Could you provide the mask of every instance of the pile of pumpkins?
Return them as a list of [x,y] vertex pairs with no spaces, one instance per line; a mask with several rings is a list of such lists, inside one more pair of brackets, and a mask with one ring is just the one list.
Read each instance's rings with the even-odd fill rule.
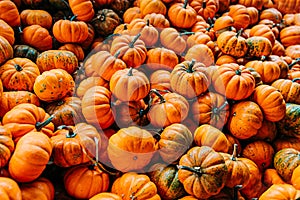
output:
[[124,200],[203,200],[300,199],[300,0],[252,0],[43,0],[0,0],[0,184],[0,197],[5,200],[51,200],[55,199]]

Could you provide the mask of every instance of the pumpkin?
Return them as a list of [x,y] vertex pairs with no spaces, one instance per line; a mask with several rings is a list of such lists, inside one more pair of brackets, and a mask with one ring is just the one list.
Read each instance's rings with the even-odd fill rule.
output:
[[20,15],[19,12],[18,8],[14,2],[13,1],[9,1],[5,0],[4,1],[0,1],[0,11],[1,9],[0,19],[4,20],[6,23],[12,27],[16,27],[21,25]]
[[41,101],[52,102],[58,100],[59,100],[73,93],[75,84],[73,79],[71,75],[66,71],[62,69],[52,69],[48,71],[45,71],[40,75],[36,78],[33,88],[35,93]]
[[250,37],[257,36],[265,37],[265,38],[269,39],[269,42],[270,40],[272,47],[274,44],[276,39],[274,34],[270,27],[268,26],[263,24],[259,24],[254,26],[250,29]]
[[224,54],[220,55],[217,59],[215,64],[218,66],[222,65],[223,64],[233,63],[237,63],[237,59],[234,57],[230,55],[229,55]]
[[87,90],[82,98],[82,102],[81,106],[82,108],[82,112],[87,122],[95,126],[96,128],[105,129],[112,125],[114,122],[113,112],[110,106],[111,98],[112,93],[106,88],[102,86],[94,86]]
[[2,123],[5,127],[11,131],[13,138],[15,142],[17,141],[22,137],[30,132],[34,132],[38,131],[43,133],[49,137],[53,136],[54,126],[52,122],[51,123],[52,117],[47,113],[46,113],[44,109],[33,104],[27,103],[24,103],[17,105],[14,107],[3,116]]
[[187,48],[191,48],[193,45],[200,44],[204,44],[208,46],[214,53],[215,49],[215,45],[213,41],[211,40],[210,36],[202,32],[197,32],[191,35],[187,38]]
[[133,19],[142,18],[141,11],[139,7],[135,6],[130,8],[129,8],[124,12],[123,17],[123,22],[127,24],[129,24]]
[[89,0],[68,0],[69,6],[73,14],[76,15],[77,20],[81,21],[88,22],[93,18],[95,13],[94,11],[92,2]]
[[132,6],[132,1],[128,0],[113,0],[111,4],[110,3],[110,8],[116,12],[120,17],[123,17],[124,12]]
[[280,23],[282,19],[282,17],[283,17],[281,12],[275,8],[266,8],[268,9],[264,9],[260,14],[260,20],[267,19],[271,20],[275,23]]
[[40,106],[40,101],[36,95],[34,93],[26,91],[6,91],[8,92],[3,92],[2,97],[0,100],[1,109],[0,112],[0,117],[2,117],[9,111],[14,107],[19,104],[24,103],[29,103],[33,104],[37,106]]
[[219,9],[219,2],[214,0],[193,0],[190,2],[190,6],[196,11],[198,15],[202,16],[205,20],[211,19],[215,17],[215,15]]
[[259,129],[258,130],[257,134],[252,137],[253,140],[263,140],[267,142],[271,142],[274,141],[274,140],[278,134],[278,132],[277,127],[275,122],[272,122],[264,119],[262,123],[262,127]]
[[221,16],[219,17],[215,20],[213,28],[214,28],[215,32],[217,37],[219,37],[220,34],[226,31],[232,31],[233,29],[234,20],[230,16],[226,15],[227,16]]
[[276,169],[272,168],[267,168],[269,169],[265,169],[263,173],[263,178],[262,180],[264,184],[268,187],[272,186],[274,184],[283,184],[285,183],[277,172]]
[[242,101],[234,104],[231,108],[230,114],[227,125],[228,125],[228,128],[233,135],[239,139],[247,139],[257,134],[259,128],[260,129],[261,128],[263,120],[263,115],[262,111],[259,106],[259,105],[254,102],[246,100],[247,101]]
[[270,41],[270,40],[265,37],[261,36],[252,36],[248,38],[247,37],[246,41],[248,45],[248,51],[247,55],[248,55],[252,57],[256,57],[267,56],[271,55],[272,49],[272,45]]
[[17,91],[22,90],[32,92],[33,90],[34,83],[36,79],[40,74],[39,68],[38,67],[35,63],[30,60],[26,58],[18,58],[18,57],[9,60],[0,67],[0,78],[2,81],[4,89],[5,88],[10,91],[17,90]]
[[109,192],[103,192],[99,193],[90,198],[90,200],[122,200],[122,199],[119,195]]
[[161,29],[165,28],[170,27],[170,23],[168,19],[163,14],[157,13],[150,13],[146,15],[142,18],[145,20],[149,20],[149,24],[150,24],[155,27],[160,31],[161,31]]
[[84,121],[84,118],[82,114],[81,104],[81,100],[77,97],[66,97],[58,101],[50,103],[45,106],[45,111],[49,114],[54,116],[52,120],[52,123],[57,127],[61,125],[75,125],[75,123]]
[[208,67],[214,64],[214,56],[213,52],[207,45],[203,44],[196,44],[187,50],[187,51],[184,57],[185,61],[186,60],[192,61],[194,59],[195,61],[203,63],[206,67]]
[[174,123],[179,123],[183,121],[187,118],[189,109],[189,104],[185,97],[179,94],[172,92],[168,92],[163,94],[160,92],[154,89],[153,88],[150,92],[151,96],[153,93],[154,97],[151,97],[150,102],[150,108],[148,113],[147,114],[148,118],[153,126],[162,128],[170,125]]
[[285,50],[285,54],[293,59],[296,59],[300,57],[300,45],[290,45],[292,46],[288,46]]
[[[86,40],[79,45],[85,50],[88,50],[91,46],[95,38],[95,34],[96,35],[94,27],[93,28],[92,24],[88,23],[87,26],[88,24],[88,36]],[[80,60],[79,57],[78,59]]]
[[13,58],[13,49],[8,40],[2,36],[0,34],[0,64],[2,64],[9,59]]
[[268,120],[272,122],[276,122],[284,118],[286,111],[286,104],[282,95],[277,89],[271,86],[264,84],[263,84],[256,87],[252,95],[251,94],[251,99],[259,105],[263,113],[264,117],[264,119]]
[[284,56],[285,54],[285,49],[283,45],[277,40],[275,40],[275,42],[272,48],[272,54],[275,55],[280,56]]
[[147,51],[146,66],[149,69],[154,72],[160,69],[163,69],[171,71],[179,62],[178,56],[177,55],[174,51],[167,48],[161,47],[156,47]]
[[151,181],[156,185],[158,194],[159,194],[162,199],[169,200],[177,199],[182,196],[186,194],[186,193],[183,186],[178,179],[178,170],[176,166],[175,165],[171,165],[167,166],[166,164],[159,163],[155,163],[149,170],[151,171],[148,173],[148,177],[149,175]]
[[300,149],[298,145],[300,141],[300,139],[296,137],[287,137],[283,136],[285,137],[278,137],[273,143],[274,148],[276,152],[282,149],[287,148],[294,148],[296,150],[300,151]]
[[236,33],[232,31],[226,31],[220,34],[217,39],[217,44],[220,49],[224,54],[228,54],[232,56],[238,57],[242,57],[247,54],[248,46],[246,42],[246,39],[241,36],[240,37],[241,31],[241,30]]
[[229,142],[226,137],[224,133],[218,129],[211,125],[207,124],[201,124],[194,132],[194,141],[196,145],[201,146],[208,146],[214,149],[215,151],[220,152],[224,152],[224,153],[228,152],[229,148]]
[[296,167],[300,165],[300,152],[292,148],[285,148],[275,153],[273,160],[273,163],[274,167],[279,175],[280,175],[285,182],[289,183],[291,180],[292,174]]
[[65,19],[61,19],[55,22],[54,23],[52,27],[53,37],[54,35],[55,39],[61,43],[81,43],[85,41],[88,37],[89,32],[88,25],[83,21],[75,21],[73,20],[77,17],[75,16],[70,19],[71,20]]
[[210,79],[209,79],[206,66],[202,63],[193,60],[191,61],[184,61],[176,65],[172,71],[170,77],[170,83],[172,90],[185,97],[188,99],[191,99],[202,94],[207,91],[210,84]]
[[118,127],[122,128],[135,125],[140,126],[145,126],[149,124],[149,121],[147,117],[148,105],[146,105],[143,99],[141,99],[137,101],[121,101],[117,100],[116,102],[112,104],[113,113],[115,118],[115,122],[118,126]]
[[273,148],[270,144],[266,142],[261,140],[257,140],[248,144],[243,148],[242,155],[244,157],[250,159],[255,162],[259,169],[262,171],[264,170],[272,165],[273,157],[275,153]]
[[120,54],[120,51],[118,51],[113,55],[106,51],[100,51],[96,53],[91,59],[93,59],[92,64],[92,66],[91,66],[98,75],[107,81],[110,81],[111,78],[114,73],[119,70],[125,69],[127,66],[125,62],[119,58],[118,58]]
[[5,128],[4,126],[0,125],[0,149],[1,153],[0,162],[0,167],[2,168],[7,165],[8,162],[11,156],[13,151],[14,151],[15,147],[14,141],[12,139],[12,135],[9,129]]
[[237,30],[242,29],[246,29],[249,25],[250,21],[250,17],[248,12],[246,6],[239,4],[235,4],[237,5],[230,5],[229,7],[229,11],[228,15],[234,20],[234,25],[233,25]]
[[247,11],[248,11],[250,17],[250,21],[249,26],[253,26],[258,23],[259,19],[259,12],[257,8],[253,7],[247,7]]
[[[73,53],[74,53],[77,58],[78,61],[83,61],[85,57],[83,48],[80,45],[76,44],[68,43],[70,44],[65,44],[59,47],[58,50],[64,50],[69,51]],[[70,57],[72,57],[71,54]]]
[[293,187],[292,185],[288,184],[284,183],[286,184],[275,184],[269,187],[259,198],[259,200],[265,200],[272,199],[276,200],[283,199],[296,199],[300,198],[300,191]]
[[157,188],[155,184],[150,180],[149,176],[148,176],[144,174],[138,174],[134,172],[127,172],[113,182],[111,192],[112,192],[122,197],[123,200],[139,199],[142,200],[150,199],[153,200],[160,200],[161,198],[157,193]]
[[26,26],[21,32],[21,41],[23,41],[23,43],[33,47],[37,49],[39,51],[44,51],[49,50],[53,48],[53,40],[51,35],[49,31],[45,28],[39,25],[35,24],[34,25]]
[[162,70],[157,70],[152,73],[151,74],[149,79],[151,85],[150,88],[152,89],[163,90],[167,90],[171,91],[170,78],[171,72],[170,72],[166,70],[160,69]]
[[293,172],[292,175],[291,179],[291,183],[298,191],[300,188],[300,182],[299,177],[300,167],[296,167]]
[[19,186],[17,182],[11,178],[5,177],[0,177],[0,192],[1,198],[6,199],[10,199],[21,200],[22,198],[21,191]]
[[242,146],[241,148],[240,140],[235,137],[231,134],[229,133],[225,133],[226,136],[229,143],[229,149],[227,153],[229,154],[233,154],[234,150],[235,145],[236,147],[237,155],[240,155],[242,151]]
[[228,170],[223,157],[221,154],[213,150],[211,147],[206,146],[196,147],[198,146],[190,148],[187,153],[182,156],[179,161],[178,180],[183,184],[184,188],[188,194],[192,195],[198,198],[208,198],[219,193],[224,186],[227,178]]
[[49,30],[52,26],[52,17],[50,13],[44,10],[37,10],[25,9],[20,13],[20,17],[22,25],[24,26],[28,26],[36,24]]
[[86,164],[82,165],[77,165],[72,167],[68,169],[64,175],[63,180],[66,191],[69,195],[75,198],[82,199],[88,199],[97,194],[102,192],[106,192],[108,189],[110,183],[109,176],[107,173],[100,170],[98,166],[96,166],[93,164]]
[[252,93],[254,91],[255,85],[255,79],[249,70],[245,66],[234,63],[227,63],[229,64],[224,64],[216,68],[217,69],[213,72],[212,79],[212,84],[215,91],[221,94],[224,94],[227,98],[235,100],[240,100],[248,98]]
[[292,80],[286,79],[280,79],[276,80],[270,85],[278,89],[282,95],[286,103],[293,103],[300,104],[300,99],[298,98],[300,95],[300,84]]
[[278,78],[283,78],[283,79],[287,78],[289,69],[289,65],[288,64],[283,58],[284,57],[280,57],[277,55],[271,55],[267,57],[267,60],[276,62],[279,65],[280,69],[280,77]]
[[82,80],[78,85],[76,89],[76,95],[81,99],[87,90],[94,86],[102,86],[108,89],[109,89],[109,85],[108,82],[100,77],[93,77],[93,76]]
[[106,36],[107,36],[113,33],[115,28],[119,25],[120,25],[120,18],[116,12],[115,12],[111,9],[103,8],[105,9],[99,9],[90,23],[92,24],[96,32],[101,35]]
[[169,163],[171,163],[179,159],[189,148],[192,145],[193,141],[193,136],[191,132],[185,125],[178,123],[174,123],[164,128],[164,129],[159,135],[158,147],[160,156],[164,162]]
[[4,21],[5,20],[0,19],[0,32],[1,30],[0,36],[4,37],[10,44],[11,45],[13,45],[15,41],[15,37],[13,28]]
[[142,170],[151,160],[156,150],[155,140],[150,132],[144,129],[140,128],[136,126],[129,126],[131,127],[122,128],[109,138],[109,141],[107,149],[109,158],[114,168],[118,170],[123,172],[134,171]]
[[184,0],[184,3],[175,3],[171,5],[168,9],[168,10],[167,14],[170,21],[173,26],[179,28],[191,28],[196,22],[197,13],[192,6],[188,4],[188,0]]
[[39,52],[34,48],[30,46],[26,45],[14,45],[13,47],[14,57],[22,57],[27,58],[34,62],[36,62],[36,58],[38,57]]
[[180,55],[181,54],[186,50],[187,46],[186,40],[183,38],[184,32],[182,33],[178,32],[175,28],[171,27],[166,27],[168,28],[164,28],[160,33],[160,41],[162,46],[175,52],[175,53]]
[[210,21],[208,18],[208,22],[204,21],[198,21],[192,26],[191,31],[194,32],[201,32],[206,34],[209,35],[212,40],[215,40],[216,38],[216,33],[214,29],[213,28],[214,25],[211,19]]
[[42,173],[46,167],[47,163],[49,162],[50,156],[52,152],[52,145],[49,137],[43,133],[37,132],[30,132],[23,136],[18,142],[12,155],[8,165],[9,172],[12,178],[19,182],[29,182],[34,180],[38,178]]
[[167,12],[167,8],[163,1],[159,0],[140,0],[140,2],[139,7],[141,11],[142,17],[146,16],[147,14],[156,13],[161,14],[166,16]]
[[97,155],[96,150],[101,144],[101,139],[99,133],[95,127],[91,125],[84,123],[78,123],[74,126],[68,126],[62,125],[58,127],[54,134],[51,138],[53,149],[52,155],[54,163],[59,166],[64,167],[68,167],[84,163],[90,162],[89,156],[92,157]]
[[225,184],[226,187],[233,188],[238,185],[242,186],[241,187],[240,189],[244,187],[249,183],[250,173],[248,166],[241,160],[237,157],[237,152],[238,144],[234,144],[233,147],[233,151],[232,155],[231,155],[227,153],[222,153],[220,154],[224,157],[226,166],[227,166],[228,172],[227,178]]
[[256,60],[250,61],[246,63],[245,67],[249,68],[253,68],[256,72],[258,72],[261,78],[261,81],[266,84],[271,84],[271,83],[279,78],[281,74],[279,65],[275,62],[271,61],[267,61],[262,58],[262,60]]
[[280,40],[284,47],[292,46],[293,45],[297,45],[300,38],[300,33],[299,26],[295,25],[291,26],[290,26],[283,28],[280,32]]
[[47,200],[52,200],[54,199],[55,189],[53,183],[48,179],[43,177],[39,177],[39,178],[29,183],[22,183],[20,186],[22,196],[22,200],[30,200],[34,199]]
[[[270,28],[273,33],[273,36],[274,34],[276,41],[279,37],[280,29],[278,28],[280,28],[279,24],[274,23],[272,20],[266,19],[262,19],[264,20],[260,20],[258,23],[258,25],[266,25]],[[272,41],[273,40],[271,34],[268,33],[267,29],[265,29],[265,35],[269,37]],[[249,33],[250,35],[250,31],[251,31],[250,29]],[[275,42],[273,45],[274,47]],[[258,31],[260,32],[259,29]]]
[[300,138],[299,135],[300,122],[299,117],[300,108],[299,104],[290,103],[286,103],[286,110],[283,119],[277,122],[278,128],[280,133],[281,133],[284,135]]

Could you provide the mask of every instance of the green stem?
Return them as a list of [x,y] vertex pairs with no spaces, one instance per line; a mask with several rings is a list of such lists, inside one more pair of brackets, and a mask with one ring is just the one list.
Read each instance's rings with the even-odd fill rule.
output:
[[192,35],[196,33],[194,32],[190,32],[186,31],[178,34],[181,36],[186,35]]
[[236,76],[237,75],[241,75],[241,70],[239,69],[235,71]]
[[138,33],[129,44],[129,47],[132,48],[133,48],[135,43],[141,35],[141,33]]
[[263,55],[261,58],[261,61],[265,61],[266,60],[266,56]]
[[60,126],[56,129],[61,130],[63,129],[68,131],[66,135],[66,138],[73,138],[77,135],[73,130],[71,126],[63,125]]
[[194,66],[196,62],[195,59],[191,59],[193,60],[189,63],[187,70],[188,73],[193,73],[194,72],[193,67]]
[[23,70],[23,69],[20,65],[16,64],[14,66],[17,71],[19,72]]
[[75,20],[77,17],[77,15],[73,15],[70,20],[71,21]]
[[114,55],[115,58],[118,58],[121,52],[120,51],[119,49]]
[[234,198],[233,196],[234,200],[238,200],[238,190],[242,188],[244,186],[240,185],[236,185],[235,187],[234,185]]
[[215,114],[219,114],[221,110],[223,110],[228,104],[228,102],[226,101],[219,107],[213,108],[212,112]]
[[132,73],[133,69],[134,68],[130,67],[127,75],[129,76],[133,76],[133,71]]
[[188,0],[184,0],[183,8],[186,9],[188,4]]
[[233,152],[231,158],[232,161],[236,161],[237,155],[238,144],[234,144],[233,147]]
[[291,81],[294,82],[300,81],[300,78],[295,78]]
[[35,125],[35,127],[37,131],[41,131],[42,128],[46,126],[53,120],[54,116],[55,115],[51,115],[50,117],[43,122],[37,122]]
[[288,65],[289,69],[290,69],[300,61],[300,58],[296,58],[292,63]]
[[236,35],[236,37],[239,37],[241,34],[243,30],[241,27],[240,31],[239,29]]
[[202,3],[202,9],[205,9],[207,7],[207,3],[208,2],[204,1]]
[[200,167],[191,167],[179,165],[177,165],[177,168],[180,170],[186,170],[194,173],[198,175],[199,176],[201,176],[203,173]]
[[157,95],[160,99],[160,103],[165,103],[166,101],[162,95],[161,95],[157,89],[151,89],[150,92],[150,94],[153,93]]

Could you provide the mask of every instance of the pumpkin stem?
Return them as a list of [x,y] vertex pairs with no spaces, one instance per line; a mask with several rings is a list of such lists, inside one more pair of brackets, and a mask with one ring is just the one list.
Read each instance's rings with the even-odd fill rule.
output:
[[266,56],[263,55],[261,58],[261,61],[265,61],[266,60]]
[[37,131],[41,131],[41,129],[47,125],[53,120],[54,116],[55,115],[51,115],[50,117],[43,122],[37,122],[35,125],[35,127]]
[[134,44],[138,39],[141,35],[141,33],[138,33],[129,44],[129,47],[132,48],[134,47]]
[[127,75],[129,76],[133,76],[133,71],[132,73],[133,69],[134,68],[130,67]]
[[213,22],[211,18],[209,16],[207,20],[209,25],[212,26],[213,24]]
[[184,0],[183,8],[186,9],[188,4],[188,0]]
[[157,95],[160,99],[160,103],[165,103],[166,101],[162,95],[161,95],[157,89],[151,89],[149,94],[151,95],[153,93]]
[[179,165],[176,165],[179,170],[187,170],[196,174],[199,176],[201,176],[203,173],[201,167],[191,167]]
[[232,161],[236,161],[237,153],[238,144],[234,144],[233,147],[233,152],[231,158]]
[[300,78],[294,78],[292,81],[292,82],[296,82],[300,81]]
[[288,65],[289,69],[290,69],[300,61],[300,58],[296,58],[292,63]]
[[239,29],[236,35],[236,37],[239,37],[241,34],[243,30],[241,27],[240,31]]
[[77,17],[77,15],[73,15],[70,19],[70,21],[74,21]]
[[114,55],[115,58],[118,58],[121,52],[120,51],[119,49]]
[[64,104],[65,102],[62,98],[61,100],[57,102],[57,106],[60,106]]
[[20,27],[19,25],[18,30],[19,34],[23,33],[21,25]]
[[202,9],[205,9],[207,7],[207,3],[208,2],[204,1],[202,3]]
[[241,75],[241,70],[239,69],[235,71],[236,76],[237,75]]
[[215,114],[217,114],[222,110],[228,105],[228,102],[226,101],[219,107],[217,107],[213,108],[212,112]]
[[66,136],[66,138],[73,138],[77,135],[73,130],[71,126],[63,125],[60,126],[56,129],[60,130],[64,129],[69,131],[68,132]]
[[192,59],[192,60],[189,64],[187,70],[188,73],[193,73],[194,72],[193,67],[194,66],[196,61],[194,60],[196,59]]
[[23,69],[20,65],[16,64],[14,66],[17,71],[19,72],[23,70]]
[[238,200],[238,190],[242,188],[244,186],[240,185],[236,185],[235,187],[234,185],[234,195],[233,199],[236,200]]
[[150,20],[148,18],[146,21],[146,26],[150,26]]
[[113,39],[111,38],[115,36],[119,36],[122,34],[116,33],[115,34],[111,34],[105,38],[106,39],[102,42],[105,44],[109,44],[107,43],[111,40],[109,39]]
[[196,33],[194,32],[184,31],[186,32],[182,32],[178,34],[181,36],[186,35],[192,35]]

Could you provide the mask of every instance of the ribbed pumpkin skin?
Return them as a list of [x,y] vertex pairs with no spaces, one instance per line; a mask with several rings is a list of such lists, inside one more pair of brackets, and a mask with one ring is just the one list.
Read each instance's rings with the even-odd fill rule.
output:
[[6,200],[22,200],[21,190],[20,189],[17,182],[14,180],[10,178],[6,177],[0,177],[0,193],[1,199]]
[[288,184],[274,184],[263,193],[259,198],[259,200],[271,200],[269,199],[276,200],[281,200],[285,199],[287,200],[292,199],[296,199],[300,198],[300,191],[294,188],[292,185]]
[[0,19],[0,33],[1,31],[0,35],[5,38],[7,39],[11,46],[12,45],[13,45],[15,41],[14,31],[12,27],[7,24],[4,20]]
[[20,185],[20,187],[22,195],[22,200],[30,200],[34,199],[45,200],[54,200],[54,195],[55,191],[54,186],[51,181],[46,178],[42,177],[41,177],[30,183],[24,183]]
[[42,133],[38,132],[30,132],[25,135],[19,140],[17,144],[14,152],[9,162],[8,168],[9,172],[13,179],[19,182],[29,182],[34,180],[40,176],[46,167],[47,163],[49,162],[52,151],[52,145],[49,137]]
[[286,113],[284,118],[277,123],[279,132],[285,135],[295,137],[300,138],[300,106],[297,104],[290,103],[286,103]]
[[113,193],[107,192],[103,192],[95,195],[91,198],[88,200],[122,200],[122,198],[120,196]]
[[4,63],[4,62],[13,57],[13,49],[11,45],[10,44],[7,39],[6,39],[2,36],[0,36],[0,64]]
[[1,168],[5,166],[8,162],[15,148],[15,145],[12,139],[12,135],[10,131],[11,130],[6,129],[4,126],[0,125],[0,166]]
[[[150,180],[156,184],[158,192],[162,199],[168,200],[171,200],[176,199],[182,196],[186,193],[182,184],[178,179],[178,169],[173,165],[168,165],[158,163],[153,165],[150,169],[151,172],[149,174]],[[151,169],[155,169],[152,172]]]
[[93,18],[95,12],[94,11],[92,2],[87,0],[69,0],[70,9],[72,10],[73,14],[77,16],[77,19],[81,21],[88,22]]
[[284,99],[287,103],[291,103],[300,104],[300,97],[299,99],[300,93],[300,84],[294,81],[287,79],[280,79],[276,80],[270,85],[278,89],[284,98]]
[[63,69],[69,73],[70,74],[71,74],[77,69],[78,65],[78,60],[76,56],[73,52],[66,50],[47,50],[49,51],[44,51],[40,54],[38,56],[36,62],[39,68],[41,73],[45,71],[48,71],[52,69]]
[[300,152],[292,148],[286,148],[277,152],[274,157],[274,162],[273,160],[274,167],[279,175],[283,178],[284,181],[289,182],[291,181],[292,174],[295,168],[300,165]]
[[272,45],[270,41],[266,38],[261,36],[253,36],[246,39],[248,46],[248,55],[251,56],[255,57],[268,56],[271,54],[272,50]]

